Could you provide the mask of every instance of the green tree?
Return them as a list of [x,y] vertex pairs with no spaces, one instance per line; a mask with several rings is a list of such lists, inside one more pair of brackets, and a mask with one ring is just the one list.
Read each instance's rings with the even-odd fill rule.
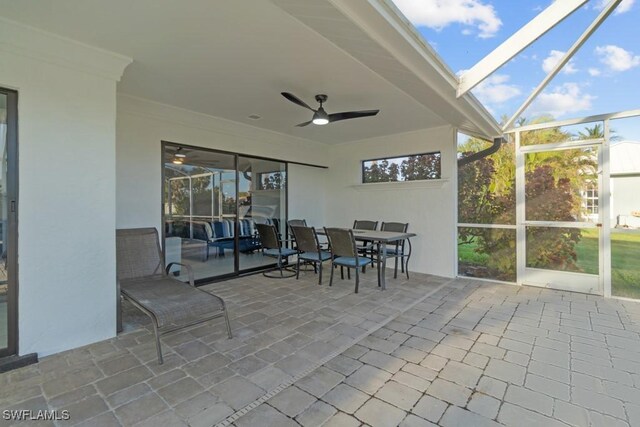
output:
[[[577,221],[581,208],[581,191],[595,176],[597,163],[595,153],[588,149],[580,149],[532,153],[526,155],[525,170],[526,180],[525,191],[527,220],[554,221]],[[459,222],[485,224],[515,224],[515,152],[512,144],[506,143],[498,152],[459,168],[458,214]],[[580,231],[576,229],[552,229],[540,227],[530,227],[527,242],[527,259],[531,267],[577,270],[575,246],[581,239]],[[474,244],[476,253],[490,255],[484,258],[486,267],[492,271],[491,276],[507,280],[515,280],[515,239],[512,231],[477,228],[461,228],[459,234],[459,244]],[[571,135],[558,127],[520,133],[522,146],[566,141],[571,139]],[[464,157],[487,148],[491,143],[471,137],[459,149],[459,157]],[[521,125],[545,122],[552,119],[548,117],[540,117],[528,123],[524,120]],[[599,132],[597,128],[586,132]]]
[[441,177],[441,157],[440,153],[435,153],[431,154],[428,154],[409,156],[401,162],[400,169],[402,180],[407,181],[415,180],[438,179]]
[[399,180],[400,170],[399,165],[396,163],[392,163],[389,165],[388,172],[388,180],[394,182]]

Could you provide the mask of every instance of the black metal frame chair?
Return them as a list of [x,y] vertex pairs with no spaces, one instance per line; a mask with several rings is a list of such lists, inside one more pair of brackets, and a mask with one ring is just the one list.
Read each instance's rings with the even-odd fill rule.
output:
[[[397,278],[398,266],[398,259],[400,259],[401,267],[401,271],[406,274],[408,280],[409,279],[408,262],[411,255],[411,243],[409,238],[401,241],[396,242],[395,245],[387,246],[386,253],[386,258],[395,258],[394,278]],[[381,227],[381,231],[385,231],[405,233],[408,231],[409,223],[389,222],[382,222]],[[408,247],[408,251],[405,251],[405,242]]]
[[[354,224],[352,228],[355,230],[364,230],[373,231],[377,230],[378,225],[378,221],[364,220],[354,220]],[[358,251],[365,256],[368,255],[371,260],[374,261],[375,245],[371,243],[363,242],[359,248],[358,246]],[[363,267],[362,272],[364,273],[367,268]]]
[[[151,318],[154,332],[159,365],[163,363],[160,335],[220,317],[224,317],[229,338],[233,338],[227,310],[223,299],[217,296],[195,287],[193,273],[189,265],[178,263],[171,263],[164,269],[162,252],[159,242],[157,229],[153,228],[116,229],[117,280],[118,298],[118,331],[122,330],[120,308],[120,294],[144,313]],[[172,266],[177,264],[188,270],[189,285],[169,275]]]
[[318,285],[322,283],[323,262],[332,259],[332,255],[330,252],[324,251],[320,243],[315,229],[311,227],[299,226],[291,226],[291,229],[294,236],[299,253],[298,253],[296,269],[296,279],[299,278],[300,267],[301,261],[308,264],[312,264],[314,268],[314,272],[318,272],[316,268],[318,265],[319,271],[319,278]]
[[[332,266],[334,266],[347,267],[349,271],[352,267],[355,271],[355,293],[358,293],[359,287],[359,269],[375,262],[367,257],[359,257],[354,235],[352,230],[337,228],[325,228],[325,233],[329,241],[332,257]],[[334,268],[332,267],[329,286],[332,286],[334,272]],[[341,278],[344,279],[343,273]]]
[[292,272],[286,275],[284,273],[283,259],[288,261],[288,257],[289,257],[298,253],[298,250],[289,248],[283,246],[276,227],[274,224],[256,224],[263,250],[262,252],[264,256],[269,256],[277,259],[277,269],[281,272],[279,276],[275,275],[271,275],[266,272],[262,273],[265,277],[276,278],[280,278],[293,277],[297,272]]

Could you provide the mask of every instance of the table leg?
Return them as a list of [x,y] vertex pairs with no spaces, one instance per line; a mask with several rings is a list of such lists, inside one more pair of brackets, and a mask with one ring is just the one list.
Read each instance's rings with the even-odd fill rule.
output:
[[387,246],[386,242],[381,242],[378,247],[379,261],[379,266],[378,271],[379,275],[380,283],[382,290],[386,290],[386,268],[387,250]]

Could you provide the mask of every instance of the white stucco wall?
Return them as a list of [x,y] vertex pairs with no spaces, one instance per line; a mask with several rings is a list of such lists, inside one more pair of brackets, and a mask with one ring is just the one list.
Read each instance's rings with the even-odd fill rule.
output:
[[[19,289],[18,318],[20,354],[35,352],[42,356],[114,336],[116,327],[115,246],[115,140],[116,82],[128,62],[104,52],[3,20],[0,24],[0,85],[19,91],[19,224],[18,275]],[[119,72],[109,68],[118,64]]]
[[[326,214],[326,223],[335,226],[352,226],[355,219],[410,223],[409,230],[418,236],[412,239],[413,249],[409,270],[449,277],[455,276],[456,213],[455,208],[455,132],[451,126],[425,130],[365,140],[336,146],[331,149],[330,173],[327,180],[327,198],[330,202]],[[361,185],[361,161],[375,158],[392,157],[434,151],[442,151],[442,182],[392,183]]]
[[[161,141],[165,141],[277,159],[324,165],[328,164],[328,146],[201,114],[120,94],[118,98],[117,121],[116,179],[117,183],[117,228],[152,226],[161,229]],[[313,213],[320,219],[318,212],[322,212],[325,204],[322,176],[327,170],[295,165],[289,165],[289,210],[291,218],[299,214]],[[315,180],[319,182],[314,198],[298,198],[299,194]]]
[[332,196],[327,190],[327,182],[328,176],[332,173],[333,169],[326,169],[312,168],[294,164],[290,164],[288,169],[289,173],[289,219],[306,219],[309,226],[320,227],[325,225],[326,212]]
[[637,196],[640,188],[640,177],[636,176],[620,176],[611,178],[611,223],[614,227],[618,222],[619,215],[621,225],[627,225],[631,227],[636,227],[640,226],[640,218],[633,217],[631,213],[635,211],[640,211],[640,198]]
[[[336,145],[327,145],[296,139],[231,122],[126,96],[119,96],[117,118],[117,227],[161,226],[161,140],[307,163],[328,165],[330,169],[321,169],[293,164],[289,164],[289,218],[305,218],[311,226],[351,226],[354,219],[409,222],[411,231],[419,235],[413,241],[410,270],[450,277],[455,276],[455,133],[453,127],[444,127]],[[442,182],[384,184],[371,186],[357,186],[361,181],[361,160],[387,156],[397,156],[438,150],[442,152]]]

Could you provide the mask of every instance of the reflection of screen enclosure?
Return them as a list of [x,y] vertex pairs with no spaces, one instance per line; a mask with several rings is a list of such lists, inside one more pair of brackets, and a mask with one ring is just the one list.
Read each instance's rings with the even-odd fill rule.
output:
[[[262,246],[256,228],[256,223],[270,223],[281,229],[286,222],[286,192],[287,184],[286,163],[190,147],[183,147],[165,144],[164,192],[165,245],[167,252],[167,262],[176,261],[190,263],[196,272],[196,278],[201,279],[233,274],[272,264],[274,260],[261,255]],[[181,275],[181,271],[176,267],[173,274]]]

